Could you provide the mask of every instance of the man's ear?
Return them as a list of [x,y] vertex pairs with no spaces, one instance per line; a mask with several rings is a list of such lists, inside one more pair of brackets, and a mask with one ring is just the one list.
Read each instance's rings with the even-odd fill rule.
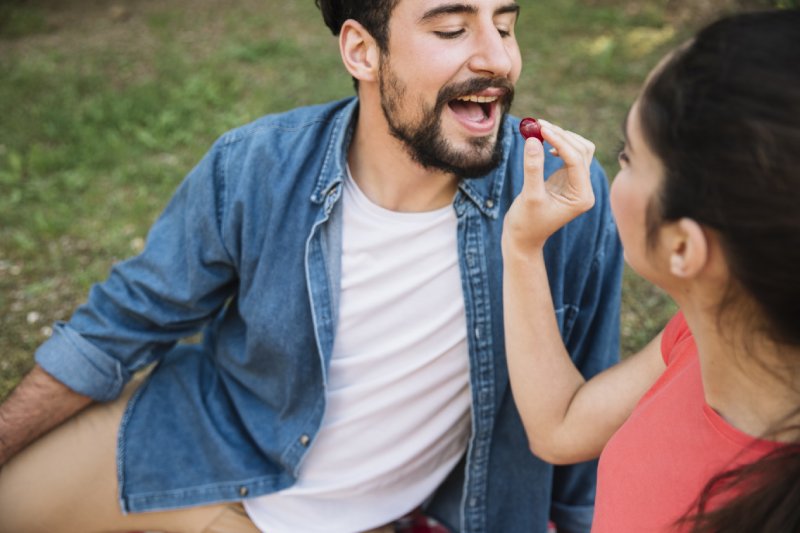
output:
[[378,47],[376,42],[369,32],[358,22],[352,19],[348,19],[343,23],[339,37],[340,52],[344,65],[352,77],[360,81],[374,81],[378,79],[379,65],[380,56]]
[[707,236],[700,225],[695,220],[688,218],[682,218],[672,227],[668,230],[667,235],[669,250],[669,266],[671,274],[680,278],[690,278],[695,276],[703,270],[709,258],[709,244]]

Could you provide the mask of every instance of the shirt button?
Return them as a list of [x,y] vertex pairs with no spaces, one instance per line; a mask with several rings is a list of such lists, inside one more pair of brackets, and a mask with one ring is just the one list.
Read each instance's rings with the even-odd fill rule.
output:
[[308,445],[310,441],[310,437],[307,435],[305,434],[300,437],[299,441],[302,446],[308,446]]
[[244,497],[248,495],[249,491],[247,487],[242,486],[243,487],[240,487],[238,493],[239,491],[240,496]]
[[490,199],[488,199],[487,201],[486,199],[485,206],[488,208],[492,208],[494,205],[494,201]]

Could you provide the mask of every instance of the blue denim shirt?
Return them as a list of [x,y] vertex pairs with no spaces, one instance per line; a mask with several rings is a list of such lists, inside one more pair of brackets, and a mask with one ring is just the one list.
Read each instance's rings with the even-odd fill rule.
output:
[[[326,369],[331,356],[337,320],[341,247],[341,195],[348,149],[357,110],[356,98],[265,117],[222,136],[185,179],[151,230],[143,253],[114,267],[105,283],[96,285],[68,323],[57,323],[52,337],[37,350],[36,360],[44,369],[76,391],[103,402],[116,398],[135,371],[157,361],[154,372],[129,402],[119,435],[118,468],[121,507],[128,513],[244,499],[292,486],[305,453],[312,447],[325,410]],[[516,132],[518,120],[509,116],[504,125],[504,157],[499,167],[483,178],[461,181],[453,203],[458,219],[458,250],[467,319],[472,401],[472,435],[464,459],[429,501],[429,512],[458,532],[545,531],[549,517],[567,531],[589,530],[595,483],[595,463],[554,468],[531,455],[510,391],[505,360],[502,312],[502,262],[500,244],[503,216],[522,185],[522,138]],[[552,291],[563,337],[577,365],[587,377],[615,362],[618,351],[621,250],[609,208],[606,176],[595,161],[592,178],[597,198],[595,207],[553,236],[545,249]],[[202,344],[178,342],[203,330]],[[548,155],[547,174],[561,163]]]

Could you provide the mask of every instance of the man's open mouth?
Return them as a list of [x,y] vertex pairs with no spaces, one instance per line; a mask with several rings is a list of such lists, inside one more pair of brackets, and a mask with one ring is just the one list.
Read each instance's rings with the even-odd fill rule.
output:
[[447,103],[451,109],[456,115],[465,120],[472,122],[482,122],[490,119],[493,115],[494,103],[500,98],[495,95],[491,96],[471,95],[466,95],[451,100]]

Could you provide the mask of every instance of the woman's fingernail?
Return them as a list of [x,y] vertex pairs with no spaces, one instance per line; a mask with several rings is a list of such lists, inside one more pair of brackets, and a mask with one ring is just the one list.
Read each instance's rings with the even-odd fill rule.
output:
[[526,140],[525,147],[526,152],[530,154],[534,154],[538,153],[541,149],[541,143],[535,137],[531,137]]

